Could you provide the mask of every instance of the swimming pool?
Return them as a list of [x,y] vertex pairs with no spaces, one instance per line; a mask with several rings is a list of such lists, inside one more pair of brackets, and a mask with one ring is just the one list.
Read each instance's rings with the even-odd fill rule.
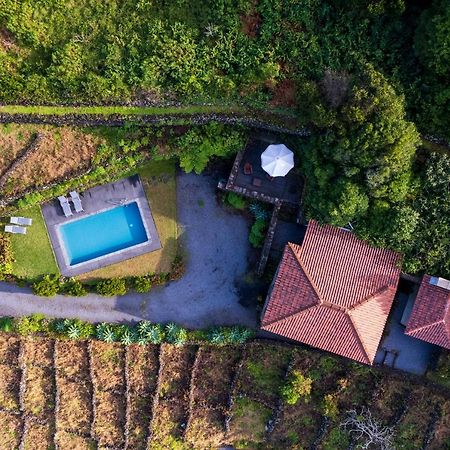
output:
[[134,202],[120,206],[79,219],[64,223],[59,227],[59,231],[69,265],[73,266],[79,264],[144,243],[149,240],[137,202]]

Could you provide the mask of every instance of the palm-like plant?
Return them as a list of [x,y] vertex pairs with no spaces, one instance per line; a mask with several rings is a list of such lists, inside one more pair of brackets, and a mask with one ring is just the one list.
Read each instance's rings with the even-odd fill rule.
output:
[[96,331],[96,335],[99,340],[101,340],[105,342],[111,343],[116,341],[116,334],[114,330],[109,324],[105,323],[101,323],[97,325]]
[[53,323],[54,330],[58,333],[64,333],[66,330],[66,325],[64,320],[58,320]]
[[269,218],[269,214],[267,210],[260,204],[256,202],[250,203],[249,210],[257,220],[266,220]]
[[226,336],[224,330],[221,328],[213,328],[209,334],[209,341],[213,344],[218,345],[222,345],[226,343]]
[[177,346],[183,345],[186,342],[187,338],[187,331],[183,328],[173,323],[170,323],[166,325],[166,332],[167,342],[168,342]]
[[153,324],[155,325],[151,325],[150,329],[147,331],[146,336],[147,341],[153,344],[159,344],[163,341],[164,337],[164,333],[161,326],[158,324]]
[[152,323],[150,321],[146,321],[140,321],[137,326],[138,331],[141,336],[143,336],[147,334],[148,332],[152,327]]
[[120,342],[125,345],[129,345],[137,341],[137,334],[134,329],[131,328],[127,326],[124,327],[122,331],[120,339]]
[[79,327],[76,323],[72,323],[67,329],[67,336],[71,339],[79,339],[81,335],[81,331]]

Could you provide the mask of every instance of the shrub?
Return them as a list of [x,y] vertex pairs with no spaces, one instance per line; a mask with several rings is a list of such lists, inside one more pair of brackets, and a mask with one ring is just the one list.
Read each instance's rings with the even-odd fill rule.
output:
[[121,343],[125,345],[129,345],[134,343],[138,341],[138,334],[134,328],[126,325],[121,325],[119,329],[119,340]]
[[244,343],[253,336],[254,332],[251,330],[243,327],[237,326],[232,326],[228,331],[228,342],[232,344],[242,344]]
[[4,276],[12,273],[12,264],[14,260],[10,236],[4,233],[0,232],[0,279],[4,279]]
[[0,318],[0,331],[5,332],[9,332],[13,331],[14,327],[14,323],[12,318],[10,317],[4,317]]
[[170,323],[166,325],[166,338],[167,342],[173,344],[177,346],[180,346],[185,344],[187,340],[187,331],[183,328],[173,323]]
[[260,248],[263,244],[265,237],[266,222],[265,221],[260,219],[256,219],[256,220],[252,226],[250,232],[249,237],[249,241],[254,248]]
[[269,219],[269,213],[265,206],[257,202],[252,202],[249,207],[249,210],[255,218],[257,220],[263,220],[265,221]]
[[115,328],[111,325],[106,323],[101,323],[97,325],[96,330],[96,337],[100,340],[109,343],[115,342],[119,339],[118,338]]
[[124,279],[118,278],[111,278],[113,279],[102,280],[98,282],[96,286],[96,290],[99,295],[106,296],[125,295],[127,290],[126,289],[126,284]]
[[44,277],[39,281],[32,284],[32,288],[35,295],[46,297],[51,297],[57,294],[59,289],[60,285],[59,277],[55,275],[44,275]]
[[78,297],[86,295],[87,293],[86,289],[81,282],[73,278],[71,278],[65,283],[64,284],[62,288],[63,293],[67,295]]
[[149,292],[152,286],[152,282],[150,277],[148,276],[138,276],[134,278],[133,277],[132,285],[134,290],[139,293],[144,293]]
[[63,328],[63,333],[72,339],[87,339],[93,337],[95,334],[95,326],[88,322],[83,321],[79,319],[65,319],[63,322],[64,330]]
[[18,319],[14,322],[15,328],[18,333],[22,335],[28,335],[33,333],[44,332],[49,331],[49,323],[43,314],[34,314],[30,316],[25,316]]
[[207,335],[207,341],[211,343],[217,345],[223,345],[227,343],[228,338],[228,334],[224,328],[222,327],[216,327],[211,329]]
[[301,372],[297,370],[293,370],[290,374],[286,382],[281,389],[281,395],[283,399],[287,404],[291,405],[295,405],[301,397],[305,402],[309,401],[313,380],[310,378],[304,376]]
[[247,205],[247,202],[245,198],[236,194],[232,192],[228,192],[226,197],[226,201],[228,205],[234,208],[241,210],[245,209]]
[[322,403],[322,410],[323,414],[331,419],[336,419],[339,413],[338,405],[338,401],[336,395],[330,394],[328,394],[324,396]]

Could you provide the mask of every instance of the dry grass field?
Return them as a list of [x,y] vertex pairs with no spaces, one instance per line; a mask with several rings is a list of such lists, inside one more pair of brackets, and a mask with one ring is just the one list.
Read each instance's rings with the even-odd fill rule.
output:
[[[421,380],[348,363],[316,352],[263,341],[258,341],[242,346],[187,345],[179,348],[168,344],[146,346],[113,344],[96,341],[57,340],[0,333],[0,440],[2,450],[31,449],[58,449],[82,450],[105,449],[142,450],[156,449],[191,450],[217,449],[220,444],[232,444],[237,449],[307,449],[314,443],[321,450],[346,450],[350,442],[349,436],[339,425],[349,409],[368,407],[375,418],[384,424],[394,426],[396,448],[410,450],[423,448],[425,442],[434,450],[448,448],[450,433],[449,421],[450,405],[449,392],[424,385]],[[313,380],[311,395],[308,400],[281,407],[280,388],[284,383],[287,367],[301,372]],[[324,420],[324,396],[331,396],[337,409]]]

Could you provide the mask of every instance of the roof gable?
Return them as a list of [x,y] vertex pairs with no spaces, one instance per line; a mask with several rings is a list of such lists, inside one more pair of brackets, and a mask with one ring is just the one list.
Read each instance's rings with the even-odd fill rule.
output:
[[406,334],[428,342],[437,345],[450,349],[450,290],[431,284],[430,281],[432,277],[425,275],[422,280],[421,285],[417,294],[411,314],[405,332]]

